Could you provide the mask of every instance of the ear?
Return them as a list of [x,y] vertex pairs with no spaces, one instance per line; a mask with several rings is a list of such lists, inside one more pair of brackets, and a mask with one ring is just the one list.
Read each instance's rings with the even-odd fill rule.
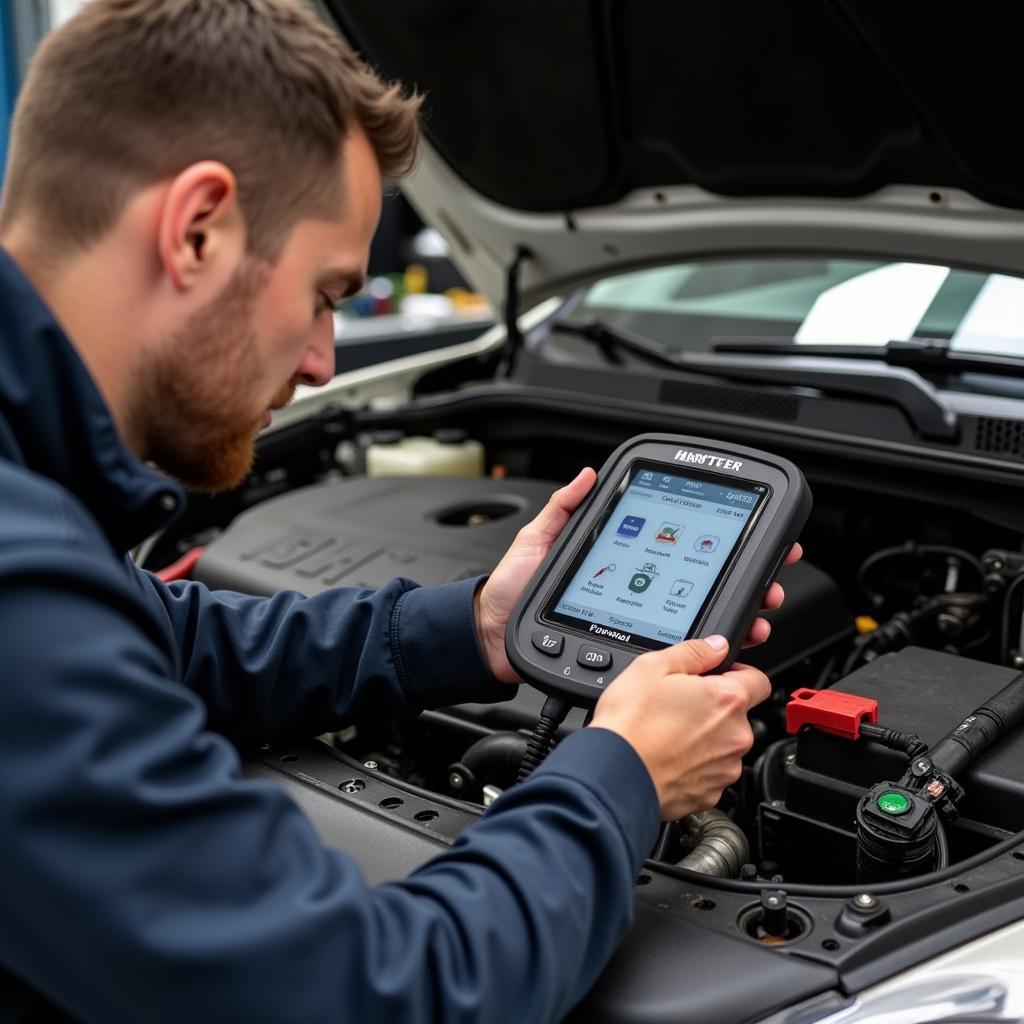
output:
[[244,257],[246,245],[245,223],[238,201],[236,180],[230,169],[219,161],[201,161],[186,168],[173,179],[165,192],[159,213],[158,240],[159,257],[164,270],[176,290],[189,291],[203,285],[210,285],[219,290],[233,275]]

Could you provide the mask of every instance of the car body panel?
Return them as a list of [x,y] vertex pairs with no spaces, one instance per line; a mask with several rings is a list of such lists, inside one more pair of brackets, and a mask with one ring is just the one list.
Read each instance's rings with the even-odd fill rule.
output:
[[494,0],[424,5],[405,0],[382,6],[370,0],[321,0],[331,19],[382,73],[416,86],[426,97],[426,143],[420,168],[406,188],[412,201],[449,240],[459,268],[494,302],[504,295],[503,273],[520,245],[532,254],[523,271],[521,292],[528,303],[589,279],[636,265],[739,252],[833,253],[891,257],[1015,272],[1024,272],[1024,149],[1012,126],[1018,121],[1022,74],[1012,45],[1022,12],[993,5],[993,21],[951,5],[888,5],[816,0],[783,9],[756,4],[704,5],[588,0],[554,6],[532,0],[509,7]]

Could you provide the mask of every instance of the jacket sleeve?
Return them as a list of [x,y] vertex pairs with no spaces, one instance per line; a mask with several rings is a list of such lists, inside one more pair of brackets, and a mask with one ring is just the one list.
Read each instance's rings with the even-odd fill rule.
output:
[[472,603],[479,579],[426,588],[399,578],[376,591],[340,587],[309,598],[290,591],[265,598],[209,589],[196,581],[167,585],[151,574],[131,567],[145,595],[170,622],[181,661],[180,678],[206,703],[211,727],[242,743],[290,734],[311,735],[337,728],[356,711],[402,716],[466,701],[493,702],[511,698],[515,688],[494,680],[485,665],[476,634]]
[[273,784],[242,779],[234,748],[204,727],[204,708],[196,694],[174,681],[168,648],[154,633],[160,626],[120,572],[83,554],[21,551],[0,571],[0,637],[5,655],[0,705],[0,835],[5,857],[0,879],[0,965],[78,1019],[109,1022],[221,1020],[288,1022],[541,1022],[558,1020],[589,988],[630,923],[634,877],[656,832],[657,805],[650,777],[630,746],[611,732],[588,728],[568,738],[527,782],[506,794],[449,849],[405,880],[367,888],[351,858],[323,847],[296,806]]

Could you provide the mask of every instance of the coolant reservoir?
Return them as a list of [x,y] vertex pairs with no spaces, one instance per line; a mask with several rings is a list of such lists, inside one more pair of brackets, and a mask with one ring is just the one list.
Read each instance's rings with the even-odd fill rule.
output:
[[481,443],[467,437],[464,431],[456,429],[436,430],[432,436],[403,436],[398,432],[378,432],[366,450],[367,474],[372,477],[387,476],[428,476],[481,477],[484,471],[484,449]]

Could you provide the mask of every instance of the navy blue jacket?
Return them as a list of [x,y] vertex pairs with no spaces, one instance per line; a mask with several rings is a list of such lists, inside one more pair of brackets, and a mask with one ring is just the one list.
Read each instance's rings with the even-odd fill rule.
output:
[[335,729],[357,708],[394,716],[465,700],[496,700],[511,692],[488,676],[474,634],[471,581],[429,589],[399,579],[375,592],[341,589],[308,599],[288,592],[263,600],[186,583],[167,586],[132,565],[125,552],[170,519],[183,494],[125,450],[97,389],[52,315],[10,258],[0,251],[0,1019],[51,1020],[56,1012],[94,1022],[246,1021],[250,1022],[547,1021],[561,1017],[588,989],[631,922],[633,880],[656,831],[657,805],[651,780],[632,748],[611,732],[587,728],[567,739],[529,781],[507,793],[448,850],[404,881],[367,887],[350,857],[323,846],[306,818],[279,788],[242,777],[233,740]]

